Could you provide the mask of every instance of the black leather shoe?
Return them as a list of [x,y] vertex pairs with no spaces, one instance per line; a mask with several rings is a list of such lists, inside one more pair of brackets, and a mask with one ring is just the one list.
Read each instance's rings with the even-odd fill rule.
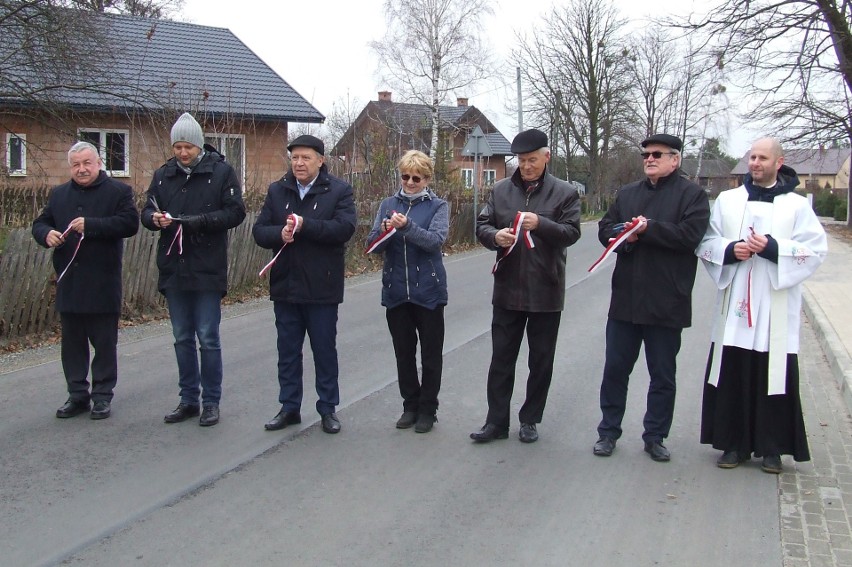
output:
[[668,462],[671,457],[669,450],[663,445],[661,441],[652,441],[648,442],[645,442],[645,446],[644,450],[648,453],[654,461],[661,462]]
[[426,433],[432,430],[433,426],[437,421],[436,416],[431,414],[420,414],[417,418],[414,429],[416,433]]
[[598,439],[593,448],[594,455],[608,457],[613,454],[616,444],[616,440],[609,437],[603,436]]
[[197,405],[193,405],[182,403],[180,403],[172,412],[164,416],[164,423],[175,423],[182,422],[192,417],[198,416],[200,413],[200,407]]
[[767,455],[764,456],[761,468],[763,471],[772,474],[779,474],[783,472],[783,468],[780,456],[778,455]]
[[105,419],[111,416],[111,406],[110,401],[106,400],[99,400],[94,402],[93,407],[91,411],[90,418],[94,420]]
[[264,428],[269,431],[273,431],[282,429],[289,425],[297,424],[301,423],[301,417],[299,412],[290,411],[286,411],[282,409],[275,417],[264,425]]
[[199,425],[204,427],[216,425],[219,421],[219,407],[215,405],[207,405],[203,407],[203,408],[199,422]]
[[414,425],[417,420],[417,413],[413,411],[404,411],[400,418],[396,423],[396,428],[401,429],[406,429],[410,428]]
[[519,441],[526,443],[532,443],[538,441],[538,435],[536,425],[537,424],[521,423],[519,433]]
[[333,412],[328,414],[323,415],[321,419],[322,425],[322,430],[327,433],[331,434],[335,434],[340,432],[341,428],[341,424],[339,420],[336,415],[337,414]]
[[76,401],[70,398],[69,398],[62,407],[56,410],[56,418],[68,418],[73,417],[90,410],[90,401]]
[[747,458],[741,458],[737,450],[732,450],[730,451],[726,451],[717,459],[716,463],[719,468],[728,469],[736,468],[739,464],[747,460]]
[[489,442],[498,439],[504,439],[508,438],[508,429],[502,429],[494,424],[487,423],[478,431],[470,434],[471,439],[477,442]]

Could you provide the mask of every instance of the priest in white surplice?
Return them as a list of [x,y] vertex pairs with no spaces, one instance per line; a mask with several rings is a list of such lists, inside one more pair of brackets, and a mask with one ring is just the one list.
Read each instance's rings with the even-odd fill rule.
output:
[[776,474],[782,472],[781,455],[791,455],[795,461],[808,461],[810,457],[800,402],[798,360],[801,301],[801,283],[817,269],[827,253],[827,242],[824,230],[806,198],[793,192],[799,182],[796,172],[784,164],[783,151],[777,139],[765,138],[754,142],[749,155],[749,171],[742,186],[721,193],[714,203],[707,233],[696,251],[718,288],[711,350],[708,362],[702,407],[701,442],[724,452],[716,464],[722,468],[733,468],[754,456],[763,457],[762,470]]

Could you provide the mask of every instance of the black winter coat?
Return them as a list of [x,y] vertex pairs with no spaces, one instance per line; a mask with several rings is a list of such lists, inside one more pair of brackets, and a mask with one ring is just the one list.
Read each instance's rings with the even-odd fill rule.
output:
[[253,235],[257,245],[277,253],[283,244],[281,234],[288,216],[293,213],[302,217],[302,224],[293,241],[284,248],[270,272],[270,298],[274,301],[315,304],[342,303],[344,291],[345,246],[354,233],[356,226],[356,213],[352,188],[348,183],[329,174],[325,165],[322,165],[317,178],[304,198],[300,199],[295,177],[291,171],[269,186],[264,205],[253,228]]
[[622,187],[618,192],[616,199],[599,223],[599,240],[605,247],[616,231],[614,225],[630,221],[641,214],[648,219],[648,227],[635,243],[625,243],[616,250],[617,259],[612,278],[612,291],[609,318],[644,325],[657,325],[674,328],[683,328],[691,326],[691,296],[696,274],[697,258],[694,252],[708,228],[710,212],[708,196],[703,189],[677,172],[659,180],[655,188],[647,178]]
[[[188,175],[178,166],[176,158],[172,158],[155,172],[147,194],[147,200],[142,212],[142,224],[151,231],[161,230],[158,246],[157,263],[159,270],[158,290],[162,293],[169,289],[188,291],[218,291],[224,296],[227,292],[227,268],[228,230],[241,224],[246,215],[240,183],[234,170],[214,148],[205,144],[206,154]],[[176,221],[164,230],[152,223],[157,207],[175,217],[196,217],[194,223],[183,223],[183,252],[179,253],[177,241],[172,245],[179,225]]]
[[486,248],[498,251],[497,257],[501,258],[507,249],[495,245],[496,232],[512,225],[517,212],[533,212],[539,216],[539,227],[531,233],[535,247],[529,250],[520,239],[510,254],[502,259],[494,276],[493,305],[510,310],[534,312],[560,312],[564,307],[567,248],[580,239],[580,202],[577,190],[565,182],[547,173],[539,187],[528,193],[524,190],[519,170],[512,177],[497,182],[477,219],[476,236]]
[[53,265],[58,277],[68,266],[79,243],[79,250],[72,264],[56,286],[56,310],[61,313],[120,313],[122,305],[122,276],[123,239],[137,234],[140,216],[134,204],[132,187],[107,176],[103,170],[94,182],[85,188],[70,180],[52,190],[45,208],[33,223],[32,234],[40,245],[47,247],[46,238],[51,229],[64,232],[72,220],[84,216],[84,238],[81,244],[78,233],[72,231],[66,238],[65,243],[53,250]]

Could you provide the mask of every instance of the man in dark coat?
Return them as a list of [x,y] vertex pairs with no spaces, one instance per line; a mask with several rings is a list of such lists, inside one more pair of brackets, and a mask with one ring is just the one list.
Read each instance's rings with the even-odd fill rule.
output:
[[142,213],[142,223],[148,230],[161,231],[157,257],[159,272],[158,289],[166,297],[175,340],[174,344],[179,375],[180,401],[177,407],[163,418],[166,423],[176,423],[201,414],[199,423],[202,427],[218,424],[223,368],[220,339],[221,299],[227,292],[227,268],[228,230],[239,225],[246,216],[240,182],[232,166],[211,146],[205,144],[201,126],[190,114],[184,113],[170,130],[174,156],[155,172],[147,194],[147,201]]
[[[52,189],[47,205],[33,224],[32,234],[40,245],[54,249],[53,262],[57,275],[56,308],[60,315],[62,331],[61,358],[70,398],[56,412],[57,418],[69,418],[88,411],[92,402],[91,419],[103,419],[110,416],[113,391],[117,382],[117,332],[122,303],[122,273],[123,239],[133,236],[138,231],[139,219],[131,187],[109,177],[101,169],[101,160],[96,147],[87,142],[78,142],[71,147],[68,156],[72,180]],[[89,343],[95,351],[91,362],[92,383],[90,392],[87,380],[90,364]]]
[[643,433],[645,449],[654,461],[670,461],[670,451],[662,444],[671,429],[676,393],[676,358],[680,348],[682,329],[691,325],[691,296],[698,261],[693,252],[705,233],[709,220],[709,200],[704,190],[681,175],[679,169],[683,143],[678,137],[658,133],[641,142],[646,179],[621,187],[614,202],[599,223],[599,239],[604,246],[623,231],[626,223],[638,227],[616,250],[617,259],[612,278],[612,294],[606,330],[606,356],[600,395],[602,419],[598,427],[599,438],[593,449],[594,455],[610,457],[622,432],[621,423],[625,410],[629,378],[643,342],[650,379]]
[[492,357],[487,380],[488,415],[484,427],[469,436],[476,442],[485,442],[508,437],[511,397],[514,385],[516,363],[525,328],[529,346],[529,373],[526,399],[519,412],[519,440],[530,444],[538,439],[537,424],[541,422],[551,381],[559,326],[564,303],[567,248],[580,239],[580,200],[576,189],[545,171],[550,155],[546,133],[533,129],[519,133],[512,142],[511,151],[517,155],[519,166],[511,178],[501,180],[495,184],[485,206],[477,218],[477,238],[487,248],[498,252],[494,271],[492,334]]
[[356,214],[352,188],[348,183],[329,174],[324,163],[324,143],[314,136],[301,135],[289,145],[291,168],[282,179],[271,184],[263,207],[253,228],[253,236],[259,246],[273,250],[277,257],[269,269],[271,299],[274,303],[275,321],[277,332],[279,399],[282,408],[275,417],[264,425],[266,430],[278,430],[301,421],[300,411],[303,391],[302,348],[306,332],[310,339],[316,373],[316,388],[319,398],[316,405],[325,433],[336,434],[342,429],[335,410],[339,402],[338,367],[336,332],[339,304],[344,300],[344,246],[356,229]]

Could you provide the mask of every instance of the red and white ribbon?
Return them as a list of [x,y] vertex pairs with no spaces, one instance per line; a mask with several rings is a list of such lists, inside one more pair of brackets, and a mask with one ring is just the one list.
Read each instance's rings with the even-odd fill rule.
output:
[[365,251],[365,254],[369,254],[373,252],[376,248],[384,242],[390,239],[397,231],[396,227],[392,227],[382,233],[375,239],[369,244]]
[[[287,246],[288,242],[285,242],[270,262],[265,265],[259,273],[259,277],[263,277],[267,273],[269,272],[283,250]],[[295,234],[301,222],[301,217],[295,214],[289,214],[288,219],[293,219],[293,234]]]
[[616,237],[610,239],[609,243],[600,258],[593,263],[588,270],[589,273],[593,273],[614,251],[619,246],[629,238],[641,225],[641,221],[633,222],[626,222],[623,229]]
[[[73,254],[71,259],[68,264],[59,276],[56,281],[58,283],[69,269],[73,263],[80,248],[80,246],[84,238],[84,234],[80,232],[80,236]],[[68,227],[62,234],[61,237],[63,239],[72,231],[70,223]]]
[[524,212],[518,212],[511,227],[512,232],[518,236],[509,248],[496,261],[492,269],[492,275],[496,272],[502,259],[506,258],[513,250],[519,239],[524,241],[528,249],[532,249],[536,246],[529,231],[521,229],[525,214]]
[[[178,248],[178,255],[182,255],[183,251],[182,244],[183,237],[183,233],[182,224],[178,223],[176,232],[174,237],[167,251],[167,257],[171,252],[173,247],[177,242]],[[168,218],[172,218],[167,212],[166,215]],[[176,221],[180,219],[172,219]]]

